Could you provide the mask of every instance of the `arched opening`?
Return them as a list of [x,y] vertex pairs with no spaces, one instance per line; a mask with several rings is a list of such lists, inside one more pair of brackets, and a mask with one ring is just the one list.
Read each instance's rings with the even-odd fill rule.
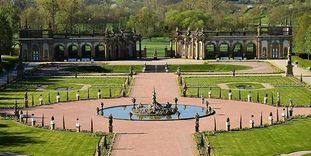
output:
[[220,55],[221,59],[228,59],[229,57],[229,44],[225,43],[221,43],[219,47],[220,51]]
[[216,53],[215,50],[216,52],[215,46],[216,48],[215,44],[211,43],[207,43],[205,47],[205,58],[208,59],[215,59],[215,55]]
[[233,58],[236,59],[242,59],[242,58],[243,54],[242,56],[243,52],[243,48],[241,43],[235,43],[233,47]]
[[70,45],[68,48],[68,58],[71,59],[75,59],[79,58],[78,53],[78,47],[75,45]]
[[86,45],[83,45],[81,49],[82,51],[82,58],[89,59],[91,58],[92,47],[88,44],[84,44]]
[[55,56],[54,57],[55,61],[64,61],[65,57],[64,59],[65,47],[62,45],[57,45],[55,48]]
[[278,58],[279,56],[279,51],[280,53],[279,47],[279,43],[277,42],[273,42],[272,45],[272,58]]
[[263,47],[262,58],[267,58],[267,48],[265,47]]
[[253,43],[248,43],[246,49],[246,54],[245,55],[247,56],[244,56],[248,59],[254,59],[256,56],[256,45]]
[[39,47],[37,45],[33,45],[32,48],[32,61],[40,61],[40,56]]
[[95,56],[94,60],[101,61],[101,60],[105,60],[105,46],[101,44],[100,44],[96,46],[95,49]]

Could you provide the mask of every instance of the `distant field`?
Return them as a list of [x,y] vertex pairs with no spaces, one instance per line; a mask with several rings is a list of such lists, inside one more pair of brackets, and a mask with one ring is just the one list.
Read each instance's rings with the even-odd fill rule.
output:
[[[237,85],[241,85],[241,81],[242,82],[247,84],[256,83],[253,85],[254,89],[240,89],[241,95],[241,99],[246,101],[249,91],[251,91],[253,101],[257,102],[257,92],[259,96],[259,101],[263,103],[263,97],[268,93],[268,103],[272,105],[272,93],[273,95],[273,103],[276,104],[277,100],[277,93],[280,92],[281,101],[281,105],[288,105],[290,98],[293,102],[293,105],[300,106],[311,106],[311,92],[308,88],[301,86],[300,82],[293,78],[274,76],[252,77],[245,77],[247,76],[239,77],[234,77],[228,76],[226,77],[185,77],[184,79],[188,86],[190,87],[187,94],[190,96],[197,96],[198,87],[205,87],[200,89],[200,95],[207,97],[209,89],[210,87],[212,91],[212,96],[215,98],[219,98],[220,94],[220,89],[218,84],[231,83],[227,85],[232,89],[233,99],[238,100],[239,98],[239,91],[236,87]],[[261,88],[257,85],[261,83],[267,83],[272,85],[272,88],[267,88],[255,89],[257,88]],[[228,99],[228,89],[221,89],[222,95],[221,93],[221,98]]]
[[[170,43],[169,38],[163,37],[156,37],[154,38],[148,39],[144,39],[141,44],[142,44],[142,50],[143,50],[145,46],[147,49],[147,57],[153,57],[154,50],[157,50],[158,57],[164,57],[165,55],[165,47],[170,48]],[[139,48],[137,45],[137,49]],[[175,49],[174,46],[173,49]]]
[[229,132],[216,134],[214,135],[205,133],[212,147],[213,155],[218,156],[226,155],[239,156],[262,155],[276,155],[305,150],[311,150],[311,130],[310,132],[311,124],[311,118],[304,119],[295,119],[283,125],[279,125],[265,128],[259,128],[250,130]]
[[[25,79],[16,83],[11,84],[5,89],[0,91],[0,106],[14,106],[15,100],[19,101],[18,102],[19,106],[24,106],[24,96],[26,89],[28,92],[29,106],[33,105],[32,104],[32,95],[34,95],[34,105],[39,105],[39,97],[42,93],[43,100],[43,104],[48,104],[48,95],[50,92],[50,98],[52,103],[56,101],[56,97],[58,91],[61,97],[61,101],[66,101],[67,91],[66,93],[66,88],[69,88],[69,100],[75,100],[77,91],[80,90],[80,99],[87,99],[87,92],[88,86],[90,91],[90,98],[97,98],[98,89],[101,89],[102,95],[104,97],[109,97],[110,85],[112,88],[112,97],[120,96],[122,86],[125,82],[127,78],[119,78],[115,77],[109,78],[82,78],[37,78]],[[61,90],[57,90],[61,88]]]
[[100,137],[89,134],[77,133],[73,132],[57,131],[52,131],[38,128],[34,128],[16,123],[10,120],[0,119],[0,152],[10,152],[29,155],[42,155],[46,156],[65,155],[81,155],[79,156],[93,155],[97,143],[100,139]]

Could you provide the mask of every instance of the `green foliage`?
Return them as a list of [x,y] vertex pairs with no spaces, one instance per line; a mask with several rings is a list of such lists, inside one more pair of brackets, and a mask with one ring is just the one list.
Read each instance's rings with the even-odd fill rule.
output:
[[311,117],[306,119],[294,119],[285,124],[263,128],[258,128],[250,130],[230,132],[231,133],[222,133],[211,135],[207,133],[208,137],[208,141],[211,143],[213,152],[215,156],[222,155],[237,155],[241,156],[256,155],[276,155],[294,152],[297,151],[310,150],[311,144],[311,131],[309,130],[311,127]]
[[12,51],[13,41],[13,32],[12,28],[9,23],[8,19],[4,15],[0,13],[0,63],[1,61],[1,56],[2,54],[6,54]]
[[50,155],[82,155],[80,156],[89,155],[93,155],[96,145],[100,138],[100,137],[89,134],[78,133],[61,131],[52,131],[38,128],[34,128],[16,123],[10,120],[6,120],[0,119],[0,152],[12,152],[21,154],[32,155]]
[[202,11],[189,10],[183,11],[175,10],[171,10],[166,13],[165,23],[169,26],[171,30],[173,30],[177,27],[178,27],[182,29],[186,29],[189,27],[193,29],[200,28],[207,28],[208,22],[210,17],[205,13]]
[[307,53],[311,54],[311,47],[309,43],[311,43],[311,16],[306,14],[297,19],[295,25],[296,25],[294,41],[295,47],[295,51],[299,53]]
[[298,62],[298,66],[304,68],[306,68],[311,67],[311,60],[307,60],[303,59],[298,56],[293,56],[292,58],[293,62]]

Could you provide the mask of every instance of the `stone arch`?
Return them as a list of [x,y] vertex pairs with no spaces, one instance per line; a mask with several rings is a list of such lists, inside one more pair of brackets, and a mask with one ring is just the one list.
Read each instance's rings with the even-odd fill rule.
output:
[[246,45],[246,47],[245,58],[250,59],[254,59],[256,56],[256,44],[253,42],[248,42]]
[[54,50],[55,54],[54,59],[56,61],[64,61],[65,57],[65,48],[64,44],[58,44],[54,46]]
[[71,44],[69,45],[68,46],[68,58],[71,59],[78,59],[79,58],[78,51],[79,49],[77,48],[79,48],[77,44]]
[[105,50],[105,45],[104,43],[100,43],[96,45],[95,46],[95,56],[94,60],[101,61],[101,60],[105,60],[106,56],[105,57],[106,50],[105,52],[106,48]]
[[220,58],[224,59],[228,59],[229,58],[229,54],[230,44],[227,42],[221,42],[219,45],[219,52]]
[[216,55],[216,44],[212,42],[206,42],[205,47],[205,58],[208,59],[215,59]]
[[81,45],[81,56],[82,54],[81,58],[85,58],[90,59],[91,57],[92,49],[92,45],[88,43]]
[[39,46],[38,44],[33,44],[32,47],[31,53],[32,52],[31,56],[31,60],[35,62],[41,61],[40,60],[40,56],[41,58]]
[[278,58],[280,55],[280,45],[279,41],[273,41],[271,45],[272,53],[272,58]]
[[233,44],[233,50],[232,48],[233,54],[233,58],[237,59],[241,59],[243,56],[243,44],[240,42],[236,42],[234,43]]

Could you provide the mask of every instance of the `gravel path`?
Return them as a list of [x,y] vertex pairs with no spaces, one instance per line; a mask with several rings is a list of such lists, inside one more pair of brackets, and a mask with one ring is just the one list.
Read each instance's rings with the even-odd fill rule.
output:
[[295,152],[287,154],[282,154],[279,156],[302,156],[306,154],[311,154],[311,151],[298,151],[296,152]]

